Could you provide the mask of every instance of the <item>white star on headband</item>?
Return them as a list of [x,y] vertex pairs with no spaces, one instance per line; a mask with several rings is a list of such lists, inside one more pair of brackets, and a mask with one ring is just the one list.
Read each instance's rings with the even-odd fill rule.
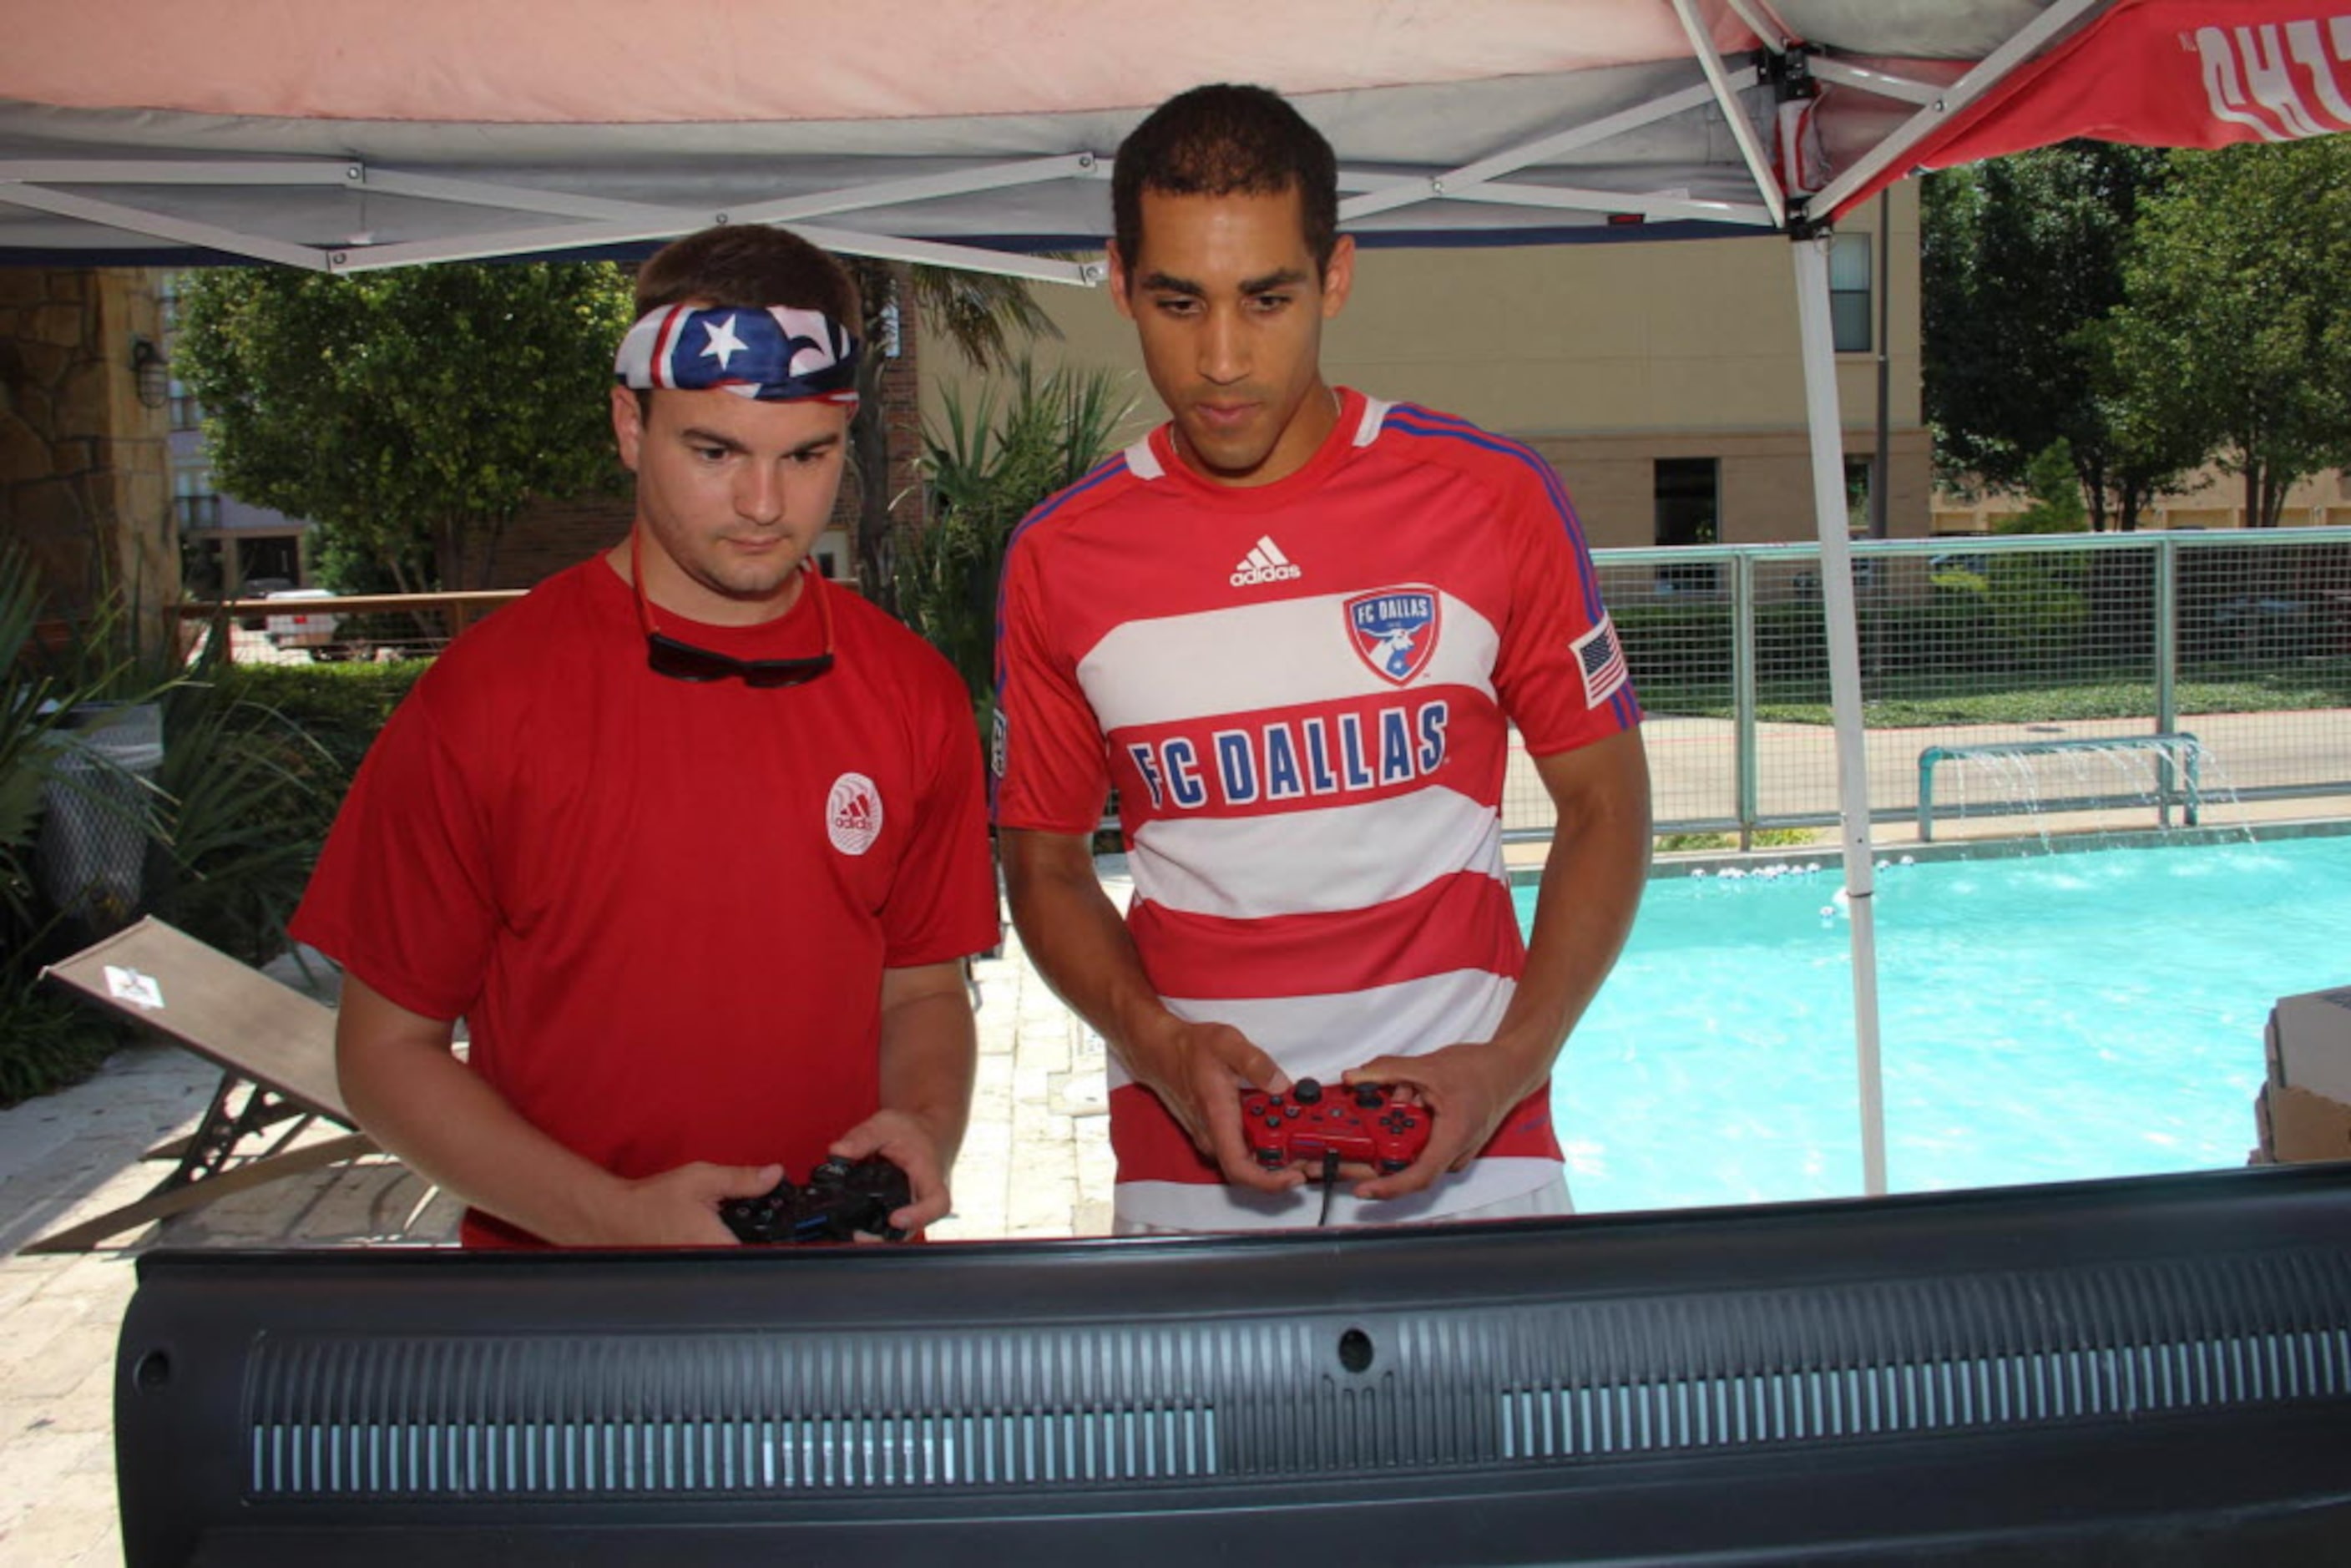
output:
[[707,343],[702,352],[703,357],[716,357],[722,371],[726,370],[733,353],[744,350],[747,347],[734,332],[735,318],[730,316],[720,321],[705,324],[707,334]]

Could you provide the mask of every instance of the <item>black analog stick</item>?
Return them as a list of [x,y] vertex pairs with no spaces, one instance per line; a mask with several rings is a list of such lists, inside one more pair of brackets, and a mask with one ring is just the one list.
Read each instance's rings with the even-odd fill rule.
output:
[[1323,1089],[1319,1081],[1310,1078],[1297,1080],[1293,1086],[1292,1096],[1298,1103],[1311,1105],[1318,1103],[1322,1099]]

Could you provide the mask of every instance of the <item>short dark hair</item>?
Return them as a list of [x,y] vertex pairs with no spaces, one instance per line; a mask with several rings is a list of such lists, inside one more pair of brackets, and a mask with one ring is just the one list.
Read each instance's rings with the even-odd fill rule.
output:
[[1288,102],[1270,89],[1249,85],[1213,84],[1192,89],[1161,104],[1127,136],[1117,151],[1113,175],[1113,233],[1120,255],[1131,267],[1142,249],[1142,195],[1145,190],[1176,195],[1274,194],[1295,189],[1300,194],[1305,238],[1318,269],[1327,270],[1338,234],[1336,156],[1327,140]]
[[861,327],[860,296],[853,278],[837,259],[819,247],[784,229],[756,224],[712,226],[677,239],[655,253],[642,267],[635,279],[635,308],[638,319],[657,308],[695,299],[719,306],[756,308],[775,306],[820,310],[854,334]]

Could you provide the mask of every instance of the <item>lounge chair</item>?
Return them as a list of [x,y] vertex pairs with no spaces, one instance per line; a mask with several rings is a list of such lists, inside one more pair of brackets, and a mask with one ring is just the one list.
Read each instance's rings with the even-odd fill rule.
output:
[[[222,1082],[194,1133],[148,1150],[145,1157],[176,1162],[154,1189],[137,1201],[40,1238],[23,1248],[24,1252],[86,1251],[115,1235],[257,1186],[374,1152],[374,1141],[358,1131],[340,1092],[334,1062],[334,1009],[151,916],[46,969],[43,973],[222,1066]],[[320,1120],[346,1130],[340,1135],[298,1144],[303,1133]]]

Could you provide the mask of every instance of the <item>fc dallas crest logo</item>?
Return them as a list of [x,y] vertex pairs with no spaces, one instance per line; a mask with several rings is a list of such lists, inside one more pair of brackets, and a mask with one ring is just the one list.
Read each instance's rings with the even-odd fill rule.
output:
[[1440,626],[1439,600],[1434,590],[1413,585],[1384,589],[1351,597],[1343,604],[1351,640],[1359,656],[1382,678],[1398,685],[1407,685],[1428,666],[1437,646]]

